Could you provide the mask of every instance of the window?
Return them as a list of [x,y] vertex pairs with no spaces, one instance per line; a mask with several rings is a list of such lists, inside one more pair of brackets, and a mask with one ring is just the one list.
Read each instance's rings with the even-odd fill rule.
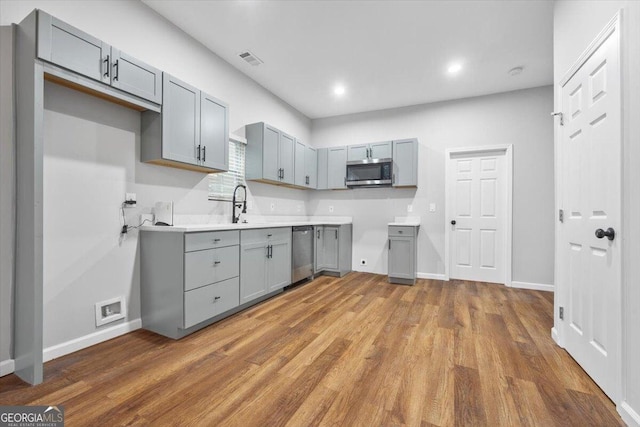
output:
[[229,172],[209,174],[209,200],[228,201],[232,201],[233,193],[236,186],[240,184],[244,184],[245,168],[245,143],[234,139],[230,137],[229,144]]

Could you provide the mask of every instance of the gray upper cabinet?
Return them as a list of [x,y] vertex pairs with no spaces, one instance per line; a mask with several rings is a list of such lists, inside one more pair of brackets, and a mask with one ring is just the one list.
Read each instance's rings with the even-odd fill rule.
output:
[[266,123],[260,122],[246,125],[247,146],[246,151],[246,171],[245,175],[248,180],[264,181],[270,183],[295,185],[295,169],[294,165],[295,149],[295,138]]
[[110,57],[111,68],[110,73],[112,86],[147,100],[160,104],[162,103],[162,72],[159,70],[115,48],[111,48],[111,59]]
[[228,108],[226,104],[202,92],[196,88],[164,72],[163,83],[163,113],[142,112],[142,139],[141,161],[193,170],[208,173],[228,170]]
[[300,141],[296,140],[295,145],[295,185],[299,187],[313,189],[317,188],[317,150],[304,144]]
[[385,141],[381,142],[366,144],[348,145],[348,161],[354,161],[370,159],[392,158],[392,141]]
[[347,147],[332,147],[328,149],[327,162],[327,187],[330,189],[346,189],[346,173],[347,151]]
[[322,148],[317,150],[317,183],[316,188],[319,190],[324,190],[328,189],[328,148]]
[[106,84],[123,91],[158,104],[162,103],[162,72],[156,68],[147,64],[60,20],[42,11],[38,11],[38,19],[37,52],[39,58],[89,78]]
[[413,186],[417,187],[418,183],[418,140],[414,138],[393,141],[394,176],[393,187],[408,187]]
[[207,168],[225,171],[229,169],[228,116],[228,109],[227,104],[210,95],[201,92],[200,99],[200,142],[202,151],[201,156],[202,164]]

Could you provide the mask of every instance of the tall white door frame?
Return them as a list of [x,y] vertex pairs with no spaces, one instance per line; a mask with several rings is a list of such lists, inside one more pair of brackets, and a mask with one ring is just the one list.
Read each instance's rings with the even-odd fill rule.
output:
[[455,148],[446,150],[445,159],[445,269],[445,280],[450,280],[450,272],[451,252],[450,248],[451,230],[450,220],[453,209],[450,192],[451,177],[450,162],[451,156],[455,154],[460,155],[468,154],[475,155],[482,153],[504,153],[505,159],[507,183],[506,184],[506,215],[504,241],[505,285],[510,287],[512,282],[512,236],[513,228],[512,224],[513,202],[513,144],[472,147]]
[[[570,298],[568,285],[563,282],[563,267],[568,263],[563,251],[564,235],[565,230],[562,223],[556,221],[555,268],[554,272],[556,289],[554,305],[554,326],[551,331],[553,340],[560,346],[566,349],[568,342],[568,330],[567,313],[564,314],[565,319],[560,319],[560,307],[565,308]],[[622,61],[621,36],[621,15],[619,11],[608,23],[565,74],[558,84],[556,95],[558,99],[556,105],[558,111],[569,112],[570,105],[563,105],[562,94],[563,89],[576,74],[594,55],[605,42],[611,39],[615,41],[618,57],[618,74],[622,85],[621,67],[619,65]],[[615,375],[606,392],[613,401],[618,405],[622,391],[622,331],[622,290],[623,264],[619,272],[620,281],[617,289],[610,290],[619,301],[619,308],[612,313],[616,316],[615,322],[619,327],[617,335],[614,339],[612,346],[617,354],[614,367]],[[555,174],[556,184],[556,212],[566,208],[563,193],[565,182],[565,178],[561,172],[562,160],[566,150],[563,144],[565,126],[557,126],[561,123],[556,120]],[[620,252],[621,262],[624,257],[622,252],[624,248],[622,228],[618,226],[616,238],[621,241]],[[617,169],[622,177],[622,155]],[[620,208],[620,226],[624,220],[624,211]],[[622,115],[620,115],[620,136],[622,133]],[[621,179],[620,195],[624,190],[624,184]],[[622,96],[619,103],[622,110]],[[622,135],[620,139],[622,151]]]

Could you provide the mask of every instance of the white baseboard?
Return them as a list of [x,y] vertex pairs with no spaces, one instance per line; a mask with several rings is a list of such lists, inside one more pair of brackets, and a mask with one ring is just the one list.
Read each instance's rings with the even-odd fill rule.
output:
[[1,361],[0,364],[0,377],[11,374],[15,371],[15,363],[13,359],[7,359],[9,360]]
[[448,279],[445,274],[424,273],[417,273],[417,278],[424,279],[430,279],[435,280],[448,281]]
[[618,412],[623,420],[628,426],[633,427],[640,427],[640,415],[624,400],[617,408]]
[[141,328],[141,319],[136,319],[112,327],[103,329],[82,337],[49,347],[44,349],[43,354],[43,361],[46,362],[74,352],[111,339],[135,330]]
[[560,338],[557,330],[555,326],[551,329],[551,336],[554,342],[561,347],[563,347],[560,343]]
[[548,284],[543,284],[526,282],[516,281],[512,281],[511,286],[512,288],[516,288],[534,290],[554,292],[554,285]]

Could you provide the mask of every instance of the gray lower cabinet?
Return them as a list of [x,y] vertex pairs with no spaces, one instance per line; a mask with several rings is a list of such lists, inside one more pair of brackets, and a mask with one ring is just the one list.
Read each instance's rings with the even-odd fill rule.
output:
[[228,171],[228,108],[225,103],[164,72],[163,83],[163,114],[147,111],[142,113],[141,161],[209,173]]
[[328,148],[327,157],[327,189],[346,189],[346,174],[347,152],[347,147],[333,147]]
[[393,187],[417,187],[418,183],[418,148],[419,146],[417,138],[410,139],[398,140],[393,141],[393,154],[394,172]]
[[314,246],[315,260],[315,273],[324,273],[332,275],[342,276],[351,271],[352,263],[352,227],[350,223],[345,225],[327,225],[315,226],[315,242]]
[[141,231],[141,294],[142,324],[144,328],[175,339],[182,337],[223,317],[240,305],[240,260],[239,231],[230,231],[189,233]]
[[414,285],[416,280],[417,250],[417,240],[418,226],[389,226],[388,232],[389,236],[388,243],[388,274],[390,283],[410,284]]
[[279,290],[291,283],[291,252],[292,230],[290,226],[282,228],[276,228],[245,230],[241,230],[240,273],[240,303],[244,304]]
[[294,185],[295,180],[294,173],[294,162],[295,138],[266,123],[261,122],[245,125],[247,142],[246,153],[246,166],[245,177],[249,180],[263,181],[269,183]]
[[123,91],[158,104],[162,104],[162,72],[158,69],[147,64],[60,20],[40,10],[38,16],[37,52],[39,58],[84,76],[101,82]]

